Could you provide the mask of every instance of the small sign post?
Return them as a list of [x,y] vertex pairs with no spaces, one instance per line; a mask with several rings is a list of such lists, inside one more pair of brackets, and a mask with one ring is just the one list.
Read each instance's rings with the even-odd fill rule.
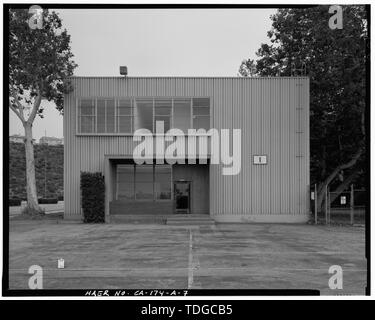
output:
[[346,196],[341,196],[340,199],[340,203],[341,205],[345,205],[346,203]]

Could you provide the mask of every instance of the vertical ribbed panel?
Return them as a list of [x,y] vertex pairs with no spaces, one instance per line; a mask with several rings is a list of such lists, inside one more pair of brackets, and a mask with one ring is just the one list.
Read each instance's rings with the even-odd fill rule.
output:
[[[214,129],[242,129],[241,153],[241,173],[235,176],[222,176],[223,165],[210,165],[210,213],[214,215],[231,214],[267,215],[272,214],[306,214],[309,206],[308,196],[309,174],[309,81],[306,77],[258,78],[123,78],[119,77],[97,78],[76,77],[72,79],[76,90],[65,97],[64,116],[64,141],[65,145],[64,164],[64,186],[65,214],[70,217],[80,215],[80,171],[104,171],[104,155],[132,156],[134,145],[131,136],[76,136],[76,99],[80,97],[186,97],[203,96],[211,98],[211,119]],[[268,165],[253,165],[253,155],[267,155]]]

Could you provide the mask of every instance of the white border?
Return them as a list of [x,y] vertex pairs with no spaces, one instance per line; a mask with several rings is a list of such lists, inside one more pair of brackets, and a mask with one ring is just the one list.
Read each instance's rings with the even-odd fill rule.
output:
[[[359,300],[373,300],[374,296],[335,296],[303,297],[297,296],[285,297],[233,296],[198,296],[176,297],[151,297],[146,297],[74,297],[77,300],[104,300],[106,299],[117,300],[187,300],[191,299],[198,300],[266,300]],[[249,5],[250,3],[246,0],[229,2],[221,0],[207,0],[203,2],[199,1],[185,0],[183,4],[236,4]],[[167,0],[161,1],[150,0],[144,1],[137,0],[129,1],[112,0],[111,3],[116,4],[176,4],[176,2]],[[2,292],[0,291],[1,296],[0,300],[6,299],[7,300],[71,300],[73,297],[2,297]],[[312,4],[312,1],[295,1],[297,0],[282,1],[278,0],[268,1],[257,1],[256,5],[268,4],[276,5],[286,4]],[[374,275],[375,240],[371,237],[371,253],[372,261],[371,274]],[[371,42],[371,77],[374,73],[374,49],[374,41]],[[90,0],[92,1],[82,0],[78,2],[79,4],[99,3],[105,3],[102,1]],[[3,176],[3,150],[1,149],[0,175]],[[371,26],[371,34],[374,38],[374,20],[373,16],[374,8],[371,12],[372,25]],[[375,283],[374,276],[371,276],[371,294],[373,294]],[[333,4],[332,2],[326,1],[314,1],[313,4]],[[1,183],[0,192],[1,206],[3,203],[3,186]],[[374,146],[372,146],[371,155],[372,160],[371,165],[373,164],[375,155]],[[3,251],[3,238],[1,235],[1,245],[0,252],[2,261]],[[25,3],[24,0],[6,1],[6,3]],[[369,4],[370,1],[358,0],[355,4]],[[374,111],[371,112],[370,127],[374,122]],[[375,230],[375,222],[373,217],[371,220],[371,230]],[[343,0],[339,4],[353,4],[353,1]],[[3,32],[1,32],[1,49],[4,54],[3,41]],[[375,142],[375,133],[372,129],[370,140]],[[3,229],[3,216],[1,213],[0,222],[1,231]],[[50,3],[50,0],[40,0],[37,4]],[[371,88],[371,92],[375,92],[375,85],[372,79]],[[375,191],[372,187],[371,194],[371,199],[375,199]],[[374,181],[375,174],[373,170],[371,173],[371,182]],[[76,3],[76,1],[64,0],[63,3]],[[2,0],[1,13],[1,21],[3,18],[3,2]],[[3,121],[3,112],[0,112],[0,121]],[[1,129],[0,138],[3,143],[3,133]],[[0,98],[3,99],[3,92],[1,89]],[[3,59],[0,67],[2,72],[2,68],[4,61]],[[2,262],[1,260],[0,269],[2,275]]]

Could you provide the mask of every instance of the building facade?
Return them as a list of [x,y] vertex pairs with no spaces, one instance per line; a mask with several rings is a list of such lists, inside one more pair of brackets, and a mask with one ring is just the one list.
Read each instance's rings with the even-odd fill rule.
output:
[[[171,215],[176,214],[208,214],[217,222],[306,222],[309,216],[309,79],[304,77],[234,78],[139,77],[72,77],[74,91],[65,96],[64,115],[64,195],[66,219],[81,219],[80,171],[101,172],[105,175],[106,191],[106,221],[110,221],[112,215],[133,214]],[[228,165],[224,158],[218,162],[212,157],[212,134],[197,133],[194,145],[186,136],[174,137],[163,145],[165,152],[173,143],[186,151],[187,157],[174,164],[162,160],[155,145],[157,124],[161,120],[164,125],[163,133],[175,127],[185,134],[190,129],[217,129],[220,137],[221,130],[229,130],[230,154],[240,159],[241,169],[233,174],[223,174]],[[148,129],[152,136],[152,161],[145,164],[136,164],[132,153],[141,142],[135,141],[133,133],[138,129]],[[203,136],[205,136],[208,150],[205,162],[197,160],[192,150],[199,154],[200,147],[204,148]],[[240,139],[232,139],[235,130],[240,130]]]
[[44,136],[40,138],[39,141],[40,144],[55,145],[63,145],[63,138],[59,138],[53,137]]
[[26,137],[18,134],[13,135],[9,136],[9,142],[18,143],[24,143],[25,138]]

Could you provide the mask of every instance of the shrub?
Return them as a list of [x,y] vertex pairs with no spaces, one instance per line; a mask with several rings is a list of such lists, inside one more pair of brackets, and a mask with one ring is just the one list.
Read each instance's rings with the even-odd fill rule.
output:
[[9,206],[20,206],[21,204],[21,199],[16,198],[12,198],[10,199],[9,200]]
[[58,199],[56,198],[40,198],[39,200],[38,198],[38,203],[41,204],[56,204],[58,203]]
[[84,220],[85,223],[99,223],[104,222],[105,210],[105,189],[104,176],[99,172],[94,173],[86,172],[81,172],[81,200],[83,212]]
[[63,195],[59,195],[58,197],[58,201],[64,201],[64,196]]

